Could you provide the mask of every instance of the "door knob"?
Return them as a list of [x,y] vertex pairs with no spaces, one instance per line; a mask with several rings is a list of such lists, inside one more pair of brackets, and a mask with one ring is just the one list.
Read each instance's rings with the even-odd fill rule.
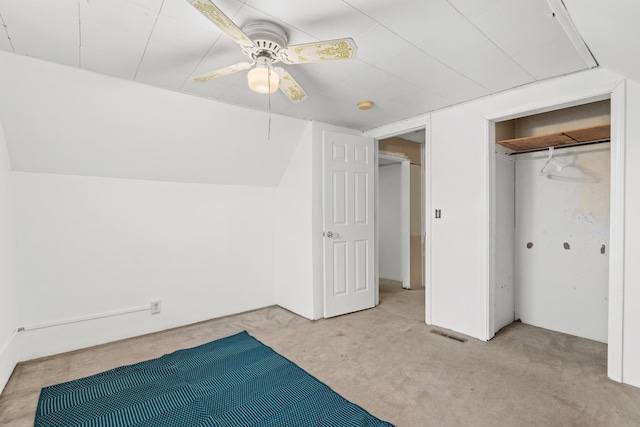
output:
[[326,234],[327,237],[332,238],[334,236],[333,232],[329,231]]

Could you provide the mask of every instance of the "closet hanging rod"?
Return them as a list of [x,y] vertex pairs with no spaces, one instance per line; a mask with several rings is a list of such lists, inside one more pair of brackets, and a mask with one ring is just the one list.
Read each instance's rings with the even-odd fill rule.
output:
[[[577,142],[573,144],[565,144],[553,147],[557,150],[564,148],[568,148],[572,147],[581,146],[591,145],[610,142],[610,137],[605,139],[597,140],[585,142]],[[508,153],[509,156],[529,153],[543,151],[548,151],[550,147],[542,147],[533,149]]]

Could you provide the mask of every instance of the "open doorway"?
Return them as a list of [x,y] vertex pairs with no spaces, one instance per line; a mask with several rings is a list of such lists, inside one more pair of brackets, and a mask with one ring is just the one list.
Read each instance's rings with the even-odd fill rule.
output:
[[411,164],[409,158],[387,154],[380,152],[378,156],[378,214],[377,218],[378,240],[378,268],[380,280],[386,284],[400,283],[403,289],[411,289],[411,218]]
[[378,140],[378,176],[377,207],[379,286],[381,295],[390,287],[424,291],[424,203],[424,153],[425,131],[423,129],[416,131]]

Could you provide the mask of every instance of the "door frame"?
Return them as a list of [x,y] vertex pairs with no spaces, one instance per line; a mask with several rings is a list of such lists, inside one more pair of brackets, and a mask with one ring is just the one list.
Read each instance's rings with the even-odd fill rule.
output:
[[624,296],[624,211],[626,132],[626,84],[623,80],[612,87],[587,91],[583,93],[552,99],[548,102],[532,107],[500,112],[485,117],[487,137],[486,158],[486,189],[488,195],[485,208],[489,224],[485,237],[487,246],[485,253],[486,271],[484,301],[486,341],[495,336],[495,226],[495,123],[501,121],[609,99],[611,103],[611,165],[609,272],[608,343],[607,372],[608,378],[622,383],[623,349]]
[[[390,160],[401,164],[401,253],[402,287],[410,290],[411,284],[410,233],[411,235],[410,224],[410,160],[404,157],[381,153],[376,147],[376,164],[375,181],[376,185],[375,198],[375,214],[377,219],[380,218],[379,214],[380,210],[379,205],[379,160],[382,159]],[[378,281],[379,279],[379,237],[380,223],[378,219],[376,222],[376,253],[377,259],[376,266]],[[379,305],[379,291],[376,295],[376,305]],[[376,146],[378,145],[376,140]]]
[[[424,213],[423,214],[422,229],[424,257],[422,261],[423,265],[423,281],[425,288],[425,324],[432,324],[431,294],[432,290],[431,281],[431,265],[432,261],[430,249],[431,245],[431,240],[432,218],[430,214],[432,210],[431,189],[431,148],[430,144],[431,126],[431,114],[426,114],[399,122],[383,126],[363,132],[364,136],[372,137],[376,139],[376,159],[378,155],[378,140],[397,136],[419,130],[425,130],[425,140],[423,144],[422,157],[423,195],[424,199],[423,204]],[[378,270],[378,266],[376,266],[376,284],[379,279]],[[376,227],[376,245],[378,243],[377,229]],[[379,255],[376,248],[376,260]],[[379,298],[379,290],[376,294],[376,298]],[[376,176],[376,186],[378,184]],[[378,299],[375,304],[379,304]]]

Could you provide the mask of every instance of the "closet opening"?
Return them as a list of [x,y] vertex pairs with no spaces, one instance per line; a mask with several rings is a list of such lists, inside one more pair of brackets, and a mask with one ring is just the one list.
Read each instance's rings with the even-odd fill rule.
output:
[[611,103],[609,99],[495,123],[495,236],[493,276],[495,306],[493,333],[515,321],[604,343],[608,342],[610,203],[611,191],[611,166],[610,145]]

